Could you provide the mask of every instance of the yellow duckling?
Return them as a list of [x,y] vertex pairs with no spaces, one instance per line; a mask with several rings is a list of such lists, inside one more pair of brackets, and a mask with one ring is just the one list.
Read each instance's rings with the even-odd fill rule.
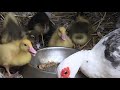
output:
[[72,48],[74,45],[72,41],[67,35],[66,28],[64,27],[58,27],[57,29],[53,34],[48,44],[48,46],[52,46],[50,47],[55,46],[57,46],[60,47],[58,46],[63,47],[68,47]]
[[10,77],[12,76],[9,70],[10,67],[17,66],[22,66],[30,62],[32,56],[31,55],[31,54],[35,55],[37,53],[33,47],[31,43],[28,39],[21,39],[23,40],[18,40],[5,44],[0,44],[0,65],[4,67],[5,67],[5,68],[7,72]]

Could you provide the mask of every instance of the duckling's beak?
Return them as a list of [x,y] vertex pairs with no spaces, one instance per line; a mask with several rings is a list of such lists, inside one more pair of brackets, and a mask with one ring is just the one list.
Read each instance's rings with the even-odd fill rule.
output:
[[36,55],[37,51],[32,47],[31,48],[30,46],[29,51],[34,57]]
[[66,40],[67,39],[67,35],[66,34],[62,34],[61,38],[63,39],[61,40]]

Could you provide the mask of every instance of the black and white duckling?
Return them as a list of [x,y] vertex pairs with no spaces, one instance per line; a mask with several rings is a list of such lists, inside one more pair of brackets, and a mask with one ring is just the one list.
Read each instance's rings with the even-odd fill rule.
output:
[[93,48],[94,49],[88,50],[82,50],[75,53],[71,55],[64,60],[60,63],[57,69],[57,73],[59,78],[74,78],[79,69],[80,69],[83,74],[90,78],[120,78],[120,28],[113,31],[103,37]]
[[[37,12],[30,20],[28,23],[27,28],[28,29],[27,34],[28,36],[31,40],[34,46],[36,46],[37,50],[38,49],[47,45],[45,42],[46,41],[48,41],[50,37],[48,37],[52,35],[55,29],[54,30],[55,26],[54,23],[49,19],[48,15],[44,12]],[[49,34],[49,36],[47,35]]]
[[81,17],[78,13],[78,17],[77,15],[76,18],[74,22],[72,23],[71,24],[68,29],[68,34],[72,40],[76,45],[80,45],[81,46],[85,44],[85,42],[86,44],[88,40],[89,41],[91,37],[92,32],[93,34],[93,29],[89,21],[82,16]]

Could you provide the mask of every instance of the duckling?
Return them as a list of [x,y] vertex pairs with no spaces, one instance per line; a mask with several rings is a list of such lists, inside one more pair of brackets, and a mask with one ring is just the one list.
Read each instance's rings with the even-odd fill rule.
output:
[[66,28],[61,26],[62,27],[58,27],[56,31],[54,32],[48,44],[48,46],[55,46],[68,47],[72,48],[74,45],[70,38],[67,36]]
[[27,30],[28,28],[27,33],[28,37],[32,40],[33,44],[36,48],[37,49],[38,49],[43,46],[43,47],[48,45],[48,40],[49,42],[50,37],[56,29],[55,30],[55,25],[49,18],[45,12],[37,12],[37,14],[36,14],[32,17],[28,23]]
[[28,38],[29,38],[32,43],[34,48],[37,50],[42,47],[41,45],[42,43],[40,41],[40,36],[38,32],[30,30],[31,31],[27,31],[26,33]]
[[3,44],[10,42],[13,40],[22,39],[24,36],[25,38],[25,32],[23,28],[24,27],[19,27],[19,23],[18,23],[16,18],[15,17],[14,18],[15,14],[11,12],[9,12],[6,16],[3,22],[3,29],[0,36],[0,43]]
[[33,47],[31,43],[28,39],[24,39],[15,41],[5,44],[0,44],[0,65],[4,67],[5,67],[5,68],[7,72],[9,77],[12,77],[12,75],[9,70],[10,67],[18,66],[22,66],[29,63],[31,60],[31,56],[32,58],[31,54],[33,54],[33,57],[36,53],[36,51]]
[[0,45],[0,65],[4,67],[5,67],[6,70],[8,74],[8,77],[12,77],[15,76],[11,74],[9,70],[10,67],[19,66],[25,65],[26,64],[30,62],[32,56],[31,55],[31,54],[35,55],[36,54],[36,50],[33,47],[30,40],[27,39],[26,35],[24,35],[24,33],[22,37],[23,30],[24,31],[22,27],[18,25],[18,23],[13,13],[8,13],[8,15],[7,15],[4,23],[3,26],[5,30],[4,29],[2,33],[5,35],[2,35],[1,40],[2,43]]
[[91,35],[94,31],[94,30],[91,26],[90,22],[86,19],[83,17],[79,15],[78,15],[73,23],[72,22],[68,29],[68,34],[72,40],[76,45],[81,45],[81,46],[85,44],[86,42],[87,44],[87,40],[88,42],[91,37]]

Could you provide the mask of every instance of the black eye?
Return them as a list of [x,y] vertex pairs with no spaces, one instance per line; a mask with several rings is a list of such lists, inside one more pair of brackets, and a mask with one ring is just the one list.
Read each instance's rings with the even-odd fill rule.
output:
[[35,38],[35,36],[33,35],[30,36],[33,38]]
[[27,46],[27,44],[24,44],[24,46]]

